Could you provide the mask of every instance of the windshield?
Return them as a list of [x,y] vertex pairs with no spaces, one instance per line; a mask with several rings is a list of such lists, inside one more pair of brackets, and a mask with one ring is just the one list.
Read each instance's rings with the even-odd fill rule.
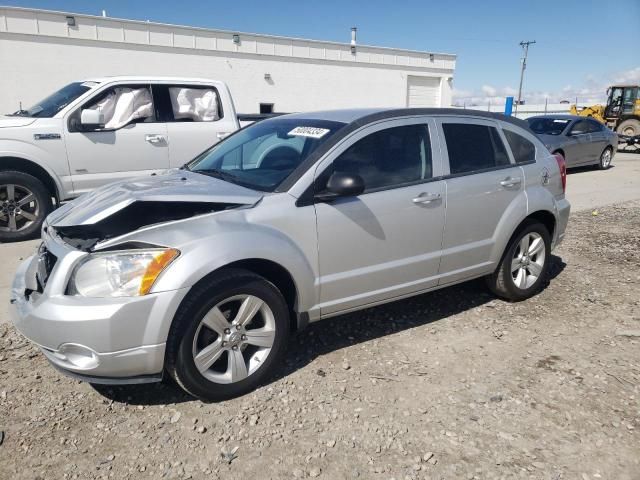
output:
[[537,134],[560,135],[571,121],[570,119],[539,118],[531,118],[527,120],[531,129]]
[[96,85],[96,82],[76,82],[68,85],[57,91],[31,107],[25,110],[19,110],[11,115],[20,116],[46,118],[52,117],[65,107]]
[[273,191],[299,165],[339,129],[345,125],[344,123],[320,120],[290,119],[282,117],[255,123],[231,136],[197,157],[184,167],[188,170],[212,176],[256,190]]

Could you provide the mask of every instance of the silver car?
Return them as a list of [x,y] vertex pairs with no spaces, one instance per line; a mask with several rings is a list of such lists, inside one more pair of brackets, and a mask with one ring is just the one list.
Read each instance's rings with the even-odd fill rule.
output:
[[604,170],[610,167],[618,145],[618,137],[616,133],[592,118],[570,115],[547,115],[526,118],[530,127],[552,153],[562,155],[568,168],[582,166],[595,165]]
[[496,295],[515,302],[533,296],[544,284],[552,249],[564,238],[570,207],[565,197],[565,171],[562,159],[552,156],[523,121],[483,112],[436,109],[330,111],[282,116],[249,126],[198,156],[182,169],[103,187],[58,209],[48,217],[42,229],[43,241],[36,255],[23,262],[15,277],[11,298],[14,326],[41,349],[53,365],[69,375],[94,383],[135,383],[159,381],[165,372],[190,394],[211,401],[237,396],[255,388],[272,373],[285,352],[288,336],[309,323],[484,276]]

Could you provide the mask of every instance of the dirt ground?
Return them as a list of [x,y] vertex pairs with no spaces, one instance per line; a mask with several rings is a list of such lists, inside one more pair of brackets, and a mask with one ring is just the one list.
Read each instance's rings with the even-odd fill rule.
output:
[[312,325],[293,339],[285,365],[271,383],[242,398],[217,404],[205,404],[183,395],[176,387],[164,384],[122,388],[99,388],[63,377],[8,324],[0,324],[0,431],[0,479],[188,478],[199,479],[235,478],[418,479],[640,479],[640,201],[573,214],[565,243],[554,253],[550,283],[536,298],[516,304],[495,300],[478,281]]

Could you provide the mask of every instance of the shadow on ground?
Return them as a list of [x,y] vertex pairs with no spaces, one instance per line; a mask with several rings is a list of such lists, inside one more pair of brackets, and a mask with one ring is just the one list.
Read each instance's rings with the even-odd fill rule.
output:
[[[496,299],[485,287],[483,280],[475,280],[439,290],[315,323],[291,339],[284,364],[278,369],[268,383],[272,383],[306,366],[319,356],[353,345],[431,323],[485,304]],[[122,403],[150,405],[196,401],[168,379],[161,383],[125,386],[114,386],[92,385],[100,394],[114,401]],[[553,281],[564,269],[566,265],[559,256],[552,255],[550,261],[549,282]]]

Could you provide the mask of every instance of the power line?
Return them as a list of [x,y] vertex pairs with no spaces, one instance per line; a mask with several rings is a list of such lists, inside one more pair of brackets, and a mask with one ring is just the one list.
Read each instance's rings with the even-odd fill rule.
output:
[[526,63],[528,52],[529,45],[536,43],[535,39],[534,41],[524,41],[520,42],[520,46],[524,49],[524,54],[521,63],[520,84],[519,82],[518,99],[515,108],[515,113],[517,113],[518,107],[521,103],[522,88],[523,82],[524,72],[526,68]]

